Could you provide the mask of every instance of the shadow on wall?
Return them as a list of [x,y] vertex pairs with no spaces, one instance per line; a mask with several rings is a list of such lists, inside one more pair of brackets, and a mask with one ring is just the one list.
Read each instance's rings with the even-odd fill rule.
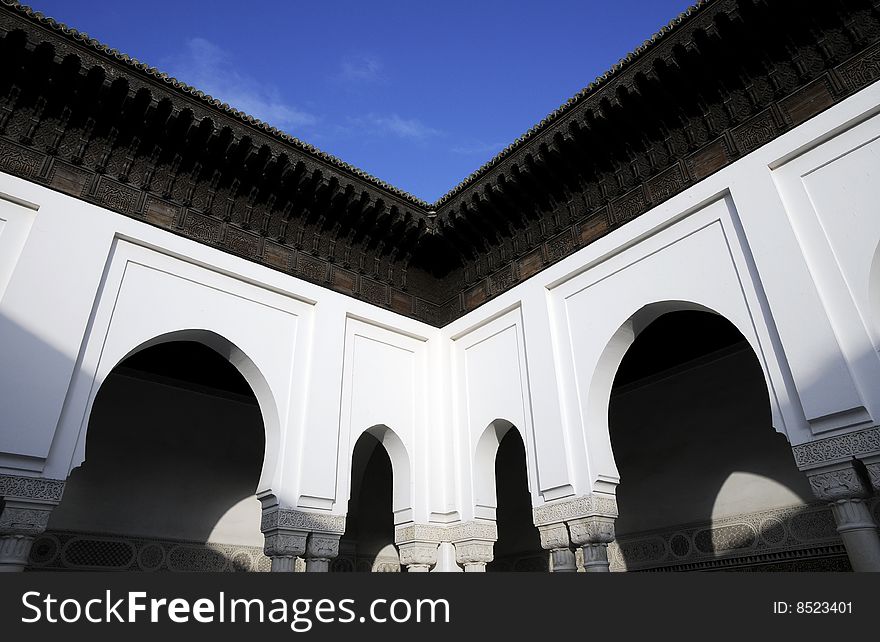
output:
[[[704,557],[756,550],[762,524],[754,528],[745,515],[808,504],[814,501],[807,479],[796,467],[789,444],[772,426],[769,398],[762,369],[748,342],[731,323],[717,314],[697,311],[676,311],[660,316],[637,336],[617,371],[609,407],[609,430],[621,480],[617,493],[620,515],[615,525],[623,562],[628,569],[651,564],[651,541],[656,549],[674,531],[686,534],[677,540],[677,554],[665,556],[665,562],[683,563]],[[834,536],[830,513],[825,513],[817,538]],[[789,533],[776,532],[774,544],[782,546]],[[730,521],[746,523],[726,529],[717,527]],[[766,516],[752,518],[776,525],[783,522],[769,521]],[[703,534],[695,533],[688,526],[703,527]],[[660,539],[643,535],[661,532]]]
[[333,564],[332,570],[338,572],[401,572],[398,552],[394,544],[393,476],[391,459],[379,440],[366,431],[358,439],[353,450],[352,461],[351,491],[346,522],[346,530],[340,542],[340,554]]

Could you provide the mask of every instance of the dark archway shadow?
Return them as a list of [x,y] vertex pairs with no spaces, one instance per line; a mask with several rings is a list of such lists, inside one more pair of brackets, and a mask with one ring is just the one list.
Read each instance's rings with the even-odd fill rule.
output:
[[333,562],[332,570],[336,572],[398,572],[402,570],[394,542],[393,483],[392,462],[387,452],[378,439],[366,431],[358,439],[353,450],[351,488],[345,532],[340,543],[340,556]]
[[[747,341],[729,321],[713,313],[689,310],[665,313],[639,333],[617,370],[609,408],[609,425],[613,449],[621,480],[617,494],[620,515],[615,525],[621,554],[627,568],[650,568],[652,555],[658,556],[658,564],[682,567],[696,559],[737,557],[738,551],[758,552],[763,539],[762,524],[782,524],[768,513],[814,502],[806,477],[796,467],[788,441],[773,429],[768,393],[761,366]],[[713,529],[745,515],[753,515],[759,524]]]
[[[266,437],[259,405],[253,391],[234,365],[212,349],[195,341],[168,341],[136,351],[117,366],[103,382],[91,410],[86,439],[86,461],[71,473],[62,502],[52,513],[44,543],[63,547],[59,562],[61,567],[148,570],[251,570],[262,566],[259,502],[254,497],[263,464]],[[39,563],[48,553],[36,543],[32,559]],[[150,541],[166,542],[146,556],[141,554]],[[172,542],[187,542],[187,547],[174,547]],[[75,535],[84,533],[95,535],[89,539]]]
[[541,546],[539,533],[533,522],[531,497],[528,486],[525,447],[518,429],[511,427],[500,441],[495,458],[495,480],[497,504],[496,519],[498,538],[494,546],[494,560],[487,565],[487,571],[548,571],[548,556]]

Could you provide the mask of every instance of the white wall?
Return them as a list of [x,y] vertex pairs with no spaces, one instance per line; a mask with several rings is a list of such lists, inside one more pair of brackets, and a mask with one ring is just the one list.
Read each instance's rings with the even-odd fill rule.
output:
[[438,331],[425,325],[7,175],[0,175],[0,418],[0,472],[64,477],[80,460],[89,406],[104,377],[129,351],[170,332],[194,330],[229,354],[255,389],[267,427],[267,454],[261,484],[287,506],[343,514],[346,506],[353,443],[363,430],[374,431],[398,462],[408,459],[410,477],[396,493],[397,520],[446,522],[491,515],[491,497],[476,489],[490,457],[476,456],[482,434],[496,418],[512,423],[524,438],[533,504],[590,492],[613,493],[619,477],[607,430],[607,394],[617,361],[643,325],[662,310],[696,307],[721,313],[744,333],[759,360],[770,400],[773,427],[795,445],[832,432],[853,430],[879,421],[880,319],[880,219],[876,217],[880,87],[874,84]]

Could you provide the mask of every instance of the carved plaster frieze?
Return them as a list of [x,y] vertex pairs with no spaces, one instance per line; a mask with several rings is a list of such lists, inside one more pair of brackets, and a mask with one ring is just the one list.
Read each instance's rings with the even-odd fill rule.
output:
[[873,487],[874,491],[880,493],[880,462],[869,464],[866,467],[866,468]]
[[831,502],[836,500],[862,497],[870,493],[871,489],[866,488],[861,478],[852,466],[839,469],[808,474],[809,483],[814,494],[818,499]]
[[433,542],[438,543],[445,540],[446,527],[442,526],[426,524],[412,523],[395,528],[395,543],[399,545],[410,542]]
[[295,557],[302,556],[305,552],[306,548],[307,534],[303,533],[287,532],[279,531],[272,534],[266,534],[265,539],[264,552],[266,556],[271,558],[278,557]]
[[607,544],[615,539],[614,521],[612,518],[600,517],[591,517],[567,522],[570,536],[572,543],[578,546],[582,546],[596,544]]
[[345,530],[345,516],[325,514],[280,508],[264,509],[261,521],[261,530],[265,533],[274,529],[281,529],[299,531],[343,534]]
[[438,543],[412,542],[398,544],[400,564],[408,567],[415,566],[422,566],[427,567],[434,566],[438,560]]
[[568,530],[564,522],[554,523],[555,524],[543,525],[538,527],[540,538],[542,548],[546,550],[569,549],[571,543]]
[[305,558],[331,559],[337,557],[339,553],[340,536],[338,535],[312,533],[308,537],[305,550]]
[[399,545],[410,542],[430,542],[434,543],[447,542],[453,542],[474,539],[489,540],[493,541],[497,540],[497,527],[495,521],[467,521],[448,525],[440,525],[412,523],[398,527],[395,531],[395,543]]
[[15,535],[37,535],[45,531],[52,509],[36,508],[30,505],[24,506],[11,505],[7,503],[0,515],[0,535],[10,534]]
[[610,495],[592,494],[551,502],[533,509],[534,524],[538,526],[594,516],[601,516],[616,518],[618,514],[616,498]]
[[853,457],[862,458],[869,455],[880,455],[880,427],[876,426],[840,435],[836,435],[795,446],[792,449],[797,466],[802,470],[848,460]]
[[467,567],[473,565],[484,566],[494,559],[493,542],[470,540],[454,543],[456,554],[456,562]]
[[11,498],[33,499],[56,503],[60,502],[64,491],[65,481],[61,480],[35,477],[28,477],[8,475],[0,475],[0,497]]
[[446,530],[446,541],[455,542],[474,539],[496,541],[498,537],[497,526],[494,521],[468,521],[448,526]]

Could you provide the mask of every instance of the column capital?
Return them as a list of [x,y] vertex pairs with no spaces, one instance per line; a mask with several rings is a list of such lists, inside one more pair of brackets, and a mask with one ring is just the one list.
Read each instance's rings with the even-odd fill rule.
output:
[[328,572],[331,560],[336,558],[339,553],[340,533],[313,532],[308,535],[304,556],[306,561],[306,572]]
[[0,571],[20,571],[25,568],[34,538],[45,531],[52,511],[62,498],[65,481],[54,479],[8,475],[0,475],[0,495],[3,499],[2,510],[0,514]]
[[[307,556],[306,564],[308,569],[307,547],[311,544],[314,554],[311,559],[320,561],[319,565],[329,565],[329,560],[338,555],[339,538],[345,531],[345,517],[337,515],[314,513],[279,507],[275,503],[264,502],[261,520],[261,530],[265,538],[264,550],[266,555],[272,559],[272,572],[291,572],[295,570],[297,557]],[[318,556],[318,550],[329,550],[334,545],[329,541],[335,538],[335,555]]]
[[408,572],[428,572],[438,562],[438,548],[445,535],[445,528],[438,525],[411,523],[399,526],[395,530],[395,543],[398,547],[400,558],[400,563],[407,568]]
[[592,516],[590,517],[577,519],[566,522],[572,543],[577,546],[582,546],[588,544],[607,544],[614,541],[615,535],[614,526],[615,522],[614,518],[602,516]]
[[814,495],[820,500],[830,502],[845,499],[863,498],[871,495],[873,490],[866,475],[861,474],[851,462],[845,462],[810,470],[805,472]]
[[464,567],[465,572],[485,572],[486,565],[494,559],[494,544],[497,539],[497,524],[493,521],[482,521],[472,520],[447,526],[447,538],[453,544],[456,554],[456,562]]
[[538,527],[539,534],[542,547],[550,552],[550,567],[552,572],[577,572],[577,567],[575,555],[571,547],[571,542],[568,529],[564,521],[550,524],[544,524]]

